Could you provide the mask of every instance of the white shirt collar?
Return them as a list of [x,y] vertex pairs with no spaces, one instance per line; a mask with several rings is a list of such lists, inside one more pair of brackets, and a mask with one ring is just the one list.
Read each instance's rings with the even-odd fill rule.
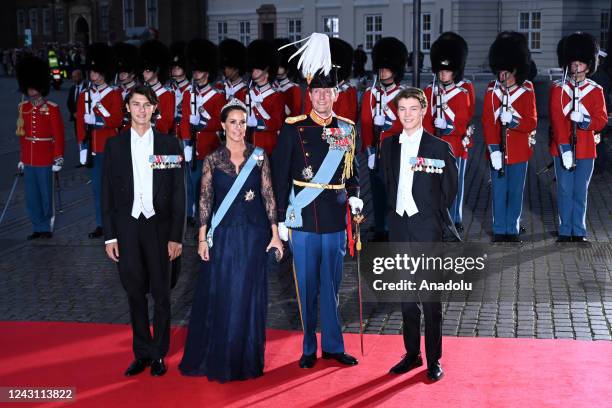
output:
[[418,129],[411,134],[408,134],[405,129],[404,129],[400,135],[399,142],[402,143],[406,143],[406,142],[411,144],[420,142],[422,136],[423,130],[422,126],[418,128]]
[[131,142],[140,144],[149,145],[153,142],[153,133],[152,128],[150,128],[146,131],[144,135],[140,136],[134,129],[135,128],[131,128]]

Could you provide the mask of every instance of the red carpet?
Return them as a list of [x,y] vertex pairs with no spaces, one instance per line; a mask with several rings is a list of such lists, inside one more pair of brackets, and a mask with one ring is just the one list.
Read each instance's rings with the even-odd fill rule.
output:
[[[425,406],[474,407],[506,406],[513,407],[604,406],[612,401],[612,342],[594,342],[588,341],[444,337],[443,365],[446,375],[438,384],[427,381],[424,367],[401,376],[388,376],[387,371],[402,355],[402,336],[380,335],[367,335],[365,339],[366,356],[359,356],[359,335],[345,335],[348,351],[360,358],[358,367],[345,368],[329,361],[319,360],[313,370],[300,370],[296,363],[301,347],[301,332],[268,330],[265,376],[258,379],[221,385],[201,378],[182,377],[176,369],[182,355],[185,331],[182,327],[173,329],[168,374],[162,378],[153,378],[146,372],[129,380],[121,374],[131,359],[131,334],[128,326],[118,325],[65,323],[0,322],[0,386],[72,386],[77,388],[77,402],[68,406],[87,407],[245,407],[260,406],[283,407],[328,406],[390,406],[413,407]],[[16,407],[34,406],[28,403],[17,403]],[[43,406],[61,406],[61,403],[48,403]]]

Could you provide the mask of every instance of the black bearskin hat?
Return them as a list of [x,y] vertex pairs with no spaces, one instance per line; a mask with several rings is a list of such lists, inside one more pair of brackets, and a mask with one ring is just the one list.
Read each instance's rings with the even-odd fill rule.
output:
[[159,82],[164,83],[168,80],[169,72],[169,63],[170,55],[168,47],[158,40],[148,40],[142,44],[140,48],[140,71],[148,70],[157,72]]
[[408,53],[405,45],[399,40],[393,37],[384,37],[377,41],[372,50],[372,54],[373,70],[376,71],[383,68],[390,69],[394,74],[394,82],[399,83],[404,76]]
[[112,47],[104,43],[99,42],[90,44],[87,50],[86,61],[87,70],[101,73],[107,82],[112,80],[114,75],[114,70],[116,66],[115,56]]
[[33,88],[45,96],[49,93],[50,86],[49,75],[49,67],[48,62],[40,58],[30,55],[26,55],[19,60],[16,66],[16,74],[20,91],[27,96],[27,92],[29,88]]
[[274,40],[275,47],[278,51],[279,55],[279,61],[278,66],[284,68],[287,72],[288,77],[294,79],[297,75],[298,71],[297,66],[297,62],[299,58],[297,57],[289,61],[289,59],[297,50],[296,46],[292,45],[279,50],[279,48],[290,43],[289,39],[285,38],[278,38]]
[[353,47],[347,42],[338,38],[329,38],[332,62],[332,64],[339,67],[337,70],[338,81],[345,81],[350,77],[352,69],[353,53]]
[[267,73],[268,71],[270,82],[275,78],[277,70],[279,57],[279,53],[275,47],[274,43],[270,41],[257,39],[251,42],[247,48],[247,66],[248,70],[259,69],[263,70],[267,68]]
[[208,72],[208,81],[213,82],[217,76],[219,68],[219,51],[217,46],[210,41],[205,39],[198,38],[190,40],[187,45],[186,52],[188,69],[190,73],[194,71]]
[[589,72],[588,73],[589,76],[596,72],[598,64],[599,45],[593,36],[584,32],[576,32],[566,37],[563,42],[563,52],[562,50],[563,63],[562,67],[569,67],[573,61],[579,61],[588,65]]
[[431,45],[430,56],[432,71],[437,74],[441,70],[448,70],[454,72],[454,81],[458,82],[462,80],[468,52],[468,47],[466,41],[459,35],[453,32],[445,32],[440,35],[436,41]]
[[489,49],[489,64],[491,69],[495,75],[502,71],[507,71],[512,72],[516,70],[515,77],[518,84],[521,85],[529,77],[531,69],[531,55],[527,43],[526,37],[521,33],[510,31],[506,31],[499,34]]
[[115,54],[117,63],[116,68],[116,72],[119,73],[125,72],[128,73],[135,73],[138,65],[139,57],[139,50],[135,45],[123,42],[118,42],[113,45],[113,50]]
[[170,68],[177,66],[181,68],[186,72],[187,66],[186,56],[185,54],[186,42],[180,41],[170,44],[170,60],[169,64]]
[[225,38],[219,45],[220,64],[221,68],[229,67],[238,69],[240,77],[245,74],[247,63],[247,49],[241,42],[235,39]]

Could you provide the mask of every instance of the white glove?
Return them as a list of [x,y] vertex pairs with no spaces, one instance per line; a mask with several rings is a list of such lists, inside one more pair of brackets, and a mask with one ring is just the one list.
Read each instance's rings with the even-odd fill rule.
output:
[[573,155],[572,151],[567,151],[563,153],[562,154],[562,159],[563,165],[568,171],[572,166],[573,159]]
[[84,116],[84,120],[86,124],[91,125],[95,125],[96,123],[96,115],[92,113],[89,114],[85,113]]
[[264,98],[263,99],[262,95],[253,95],[251,98],[251,102],[253,103],[257,103],[261,104],[263,102]]
[[258,126],[258,122],[254,114],[252,113],[248,116],[247,125],[249,127],[256,127]]
[[21,161],[19,161],[17,165],[17,168],[19,172],[23,172],[24,168],[24,163]]
[[507,111],[502,111],[500,118],[501,122],[505,125],[507,125],[512,122],[513,118],[513,116],[511,112],[506,110]]
[[364,201],[357,197],[352,196],[354,197],[350,197],[348,201],[351,208],[352,215],[353,214],[360,214],[363,208],[363,202]]
[[278,224],[278,228],[279,238],[283,241],[288,241],[289,235],[289,231],[284,222],[282,222]]
[[370,154],[368,157],[368,168],[372,170],[374,169],[375,165],[375,158],[376,160],[375,154]]
[[582,112],[576,111],[572,111],[570,115],[571,122],[572,121],[576,123],[582,123],[584,120],[584,115]]
[[191,161],[193,157],[193,147],[191,146],[185,146],[184,149],[184,158],[186,162],[191,162]]
[[87,149],[82,149],[81,151],[80,149],[79,160],[82,165],[85,165],[87,161],[87,157],[88,151]]
[[374,116],[374,125],[377,126],[384,126],[385,124],[385,116],[383,115],[378,115]]
[[501,151],[496,151],[490,154],[492,167],[496,170],[500,170],[502,167],[502,156]]
[[462,146],[463,144],[464,148],[467,148],[469,146],[470,142],[470,138],[467,136],[466,136],[462,138]]
[[194,125],[198,125],[200,121],[200,115],[190,115],[190,124],[196,126]]
[[52,170],[53,172],[57,172],[61,170],[64,164],[64,159],[61,157],[59,157],[54,160],[54,164],[52,166]]
[[447,122],[445,119],[441,118],[436,118],[434,121],[434,126],[439,129],[445,130],[447,127]]

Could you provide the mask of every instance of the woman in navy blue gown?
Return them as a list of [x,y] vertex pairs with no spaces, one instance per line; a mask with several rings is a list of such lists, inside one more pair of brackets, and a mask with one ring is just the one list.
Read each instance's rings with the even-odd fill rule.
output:
[[[246,107],[235,98],[221,110],[222,125],[226,134],[226,145],[222,146],[205,158],[201,183],[199,244],[198,251],[202,261],[192,307],[184,355],[179,367],[182,374],[192,376],[206,376],[210,380],[222,382],[252,378],[262,376],[264,365],[265,333],[267,302],[267,284],[266,267],[269,251],[275,248],[278,256],[282,257],[283,247],[278,235],[276,220],[276,207],[272,188],[269,162],[264,152],[254,155],[255,147],[245,142],[246,120]],[[214,230],[211,248],[206,239],[212,216],[217,210],[242,169],[252,155],[257,161],[220,223]]]

